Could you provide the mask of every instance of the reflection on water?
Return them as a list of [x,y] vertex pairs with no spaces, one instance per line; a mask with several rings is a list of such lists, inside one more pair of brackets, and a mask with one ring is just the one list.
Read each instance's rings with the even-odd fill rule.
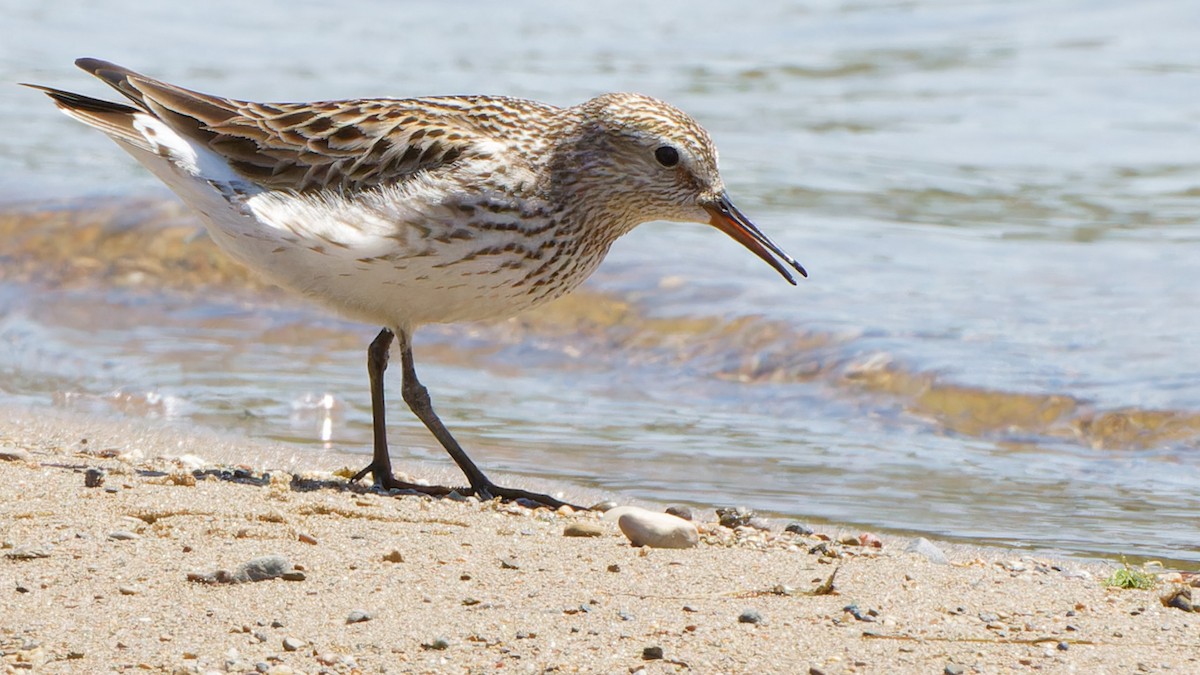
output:
[[[0,52],[0,81],[35,81],[98,94],[102,87],[68,66],[78,55],[102,56],[197,89],[250,98],[296,100],[384,94],[503,93],[569,104],[612,90],[643,91],[672,101],[704,122],[720,146],[725,180],[736,203],[813,274],[795,289],[719,233],[686,224],[649,224],[619,242],[596,278],[581,294],[530,315],[495,324],[425,328],[416,339],[424,376],[446,421],[485,466],[642,497],[707,505],[737,502],[802,517],[984,542],[1200,563],[1196,455],[1200,447],[1200,287],[1194,280],[1200,206],[1200,70],[1192,57],[1200,20],[1194,2],[905,2],[619,3],[600,14],[584,5],[477,4],[449,15],[438,4],[405,6],[403,23],[440,29],[408,32],[398,47],[395,22],[331,21],[325,5],[215,2],[150,9],[121,0],[94,6],[10,2]],[[326,447],[365,451],[370,441],[363,352],[375,329],[333,319],[256,280],[214,249],[180,205],[153,197],[157,182],[98,134],[62,119],[35,91],[0,97],[0,147],[0,197],[27,202],[0,215],[0,399],[229,428],[319,452]],[[392,414],[397,457],[447,463],[423,429],[406,415]]]

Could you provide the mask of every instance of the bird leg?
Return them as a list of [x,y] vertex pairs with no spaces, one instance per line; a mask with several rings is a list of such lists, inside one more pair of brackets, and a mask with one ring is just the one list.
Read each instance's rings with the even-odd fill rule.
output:
[[[403,332],[399,334],[402,360],[402,396],[413,412],[425,425],[451,456],[470,482],[472,492],[482,500],[497,498],[513,500],[525,499],[554,508],[568,504],[547,495],[498,486],[491,482],[455,440],[435,413],[427,390],[419,381],[416,375],[409,333]],[[374,449],[372,462],[352,478],[353,483],[371,473],[376,484],[385,489],[397,488],[438,495],[448,494],[451,489],[438,486],[423,486],[396,480],[392,474],[386,435],[385,406],[383,376],[388,366],[391,343],[396,334],[384,327],[368,348],[368,372],[370,381],[373,417]]]
[[370,384],[373,419],[373,457],[371,463],[352,477],[350,482],[356,482],[371,472],[375,484],[385,489],[397,489],[415,490],[430,494],[443,495],[450,493],[449,488],[433,486],[424,486],[397,480],[393,477],[387,441],[386,430],[384,386],[384,373],[388,366],[391,344],[395,334],[390,329],[384,328],[371,343],[368,349],[367,366]]
[[518,489],[497,486],[483,473],[456,441],[435,413],[427,390],[419,381],[415,370],[410,336],[402,331],[399,336],[403,372],[402,396],[412,411],[425,425],[449,454],[466,476],[475,495],[484,501],[496,498],[509,500],[524,499],[554,508],[566,505],[573,506],[549,496]]

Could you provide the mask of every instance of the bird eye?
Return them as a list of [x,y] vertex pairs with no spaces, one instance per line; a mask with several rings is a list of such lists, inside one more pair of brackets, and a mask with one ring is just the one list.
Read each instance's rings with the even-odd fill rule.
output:
[[677,150],[670,146],[661,146],[655,150],[655,156],[658,162],[665,167],[672,167],[678,164],[680,158]]

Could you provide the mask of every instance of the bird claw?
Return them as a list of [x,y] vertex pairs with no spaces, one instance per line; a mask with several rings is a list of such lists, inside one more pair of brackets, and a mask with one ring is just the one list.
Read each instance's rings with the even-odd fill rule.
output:
[[504,501],[525,501],[532,502],[539,506],[545,506],[552,509],[556,509],[567,506],[576,511],[588,510],[587,508],[568,503],[547,495],[514,488],[509,488],[498,486],[489,482],[482,485],[472,487],[471,492],[482,501],[489,501],[493,499],[500,499]]

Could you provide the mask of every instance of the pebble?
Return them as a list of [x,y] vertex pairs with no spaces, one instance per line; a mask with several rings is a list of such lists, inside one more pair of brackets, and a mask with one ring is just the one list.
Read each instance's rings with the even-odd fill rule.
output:
[[648,646],[643,649],[642,656],[643,660],[660,660],[664,658],[664,649],[660,646]]
[[104,470],[97,468],[88,468],[84,474],[85,486],[89,488],[96,488],[102,486],[106,476],[106,472]]
[[910,552],[915,553],[924,557],[933,563],[943,565],[949,564],[949,560],[941,550],[941,549],[928,540],[922,537],[913,540],[906,548],[906,552]]
[[346,624],[352,624],[365,622],[372,619],[372,615],[368,612],[364,610],[353,610],[348,616],[346,620]]
[[570,537],[598,537],[605,535],[605,529],[597,523],[588,521],[574,521],[565,526],[563,532],[563,536]]
[[617,508],[617,504],[612,501],[602,501],[590,507],[589,510],[601,513],[605,513],[614,508]]
[[613,506],[613,507],[604,512],[602,518],[603,521],[612,522],[617,522],[622,515],[633,512],[646,510],[640,507],[632,506]]
[[686,549],[694,547],[698,544],[699,536],[696,526],[688,521],[673,515],[638,509],[620,516],[617,525],[635,547],[645,546],[652,548]]
[[118,587],[119,594],[132,596],[133,595],[137,595],[139,591],[136,587],[124,585]]
[[132,532],[121,530],[109,532],[108,536],[110,539],[122,541],[135,540],[141,537],[137,534]]
[[676,516],[685,520],[691,521],[694,519],[692,510],[686,506],[671,506],[664,510],[668,514]]
[[253,559],[243,563],[233,570],[217,570],[213,572],[189,572],[186,578],[190,581],[205,583],[241,583],[266,580],[281,577],[287,580],[303,580],[304,576],[302,572],[295,570],[287,558],[279,555],[269,555]]
[[752,609],[746,609],[738,616],[738,622],[741,623],[758,624],[762,622],[762,617],[758,612]]
[[844,607],[843,611],[850,614],[856,620],[864,622],[875,622],[877,612],[870,611],[866,612],[861,611],[857,605],[852,604]]
[[10,446],[0,447],[0,461],[19,461],[23,462],[31,460],[31,453],[27,450]]
[[282,643],[283,649],[288,652],[294,652],[303,648],[305,644],[302,640],[292,637],[285,637]]
[[436,650],[444,650],[450,647],[450,641],[444,637],[437,637],[431,642],[424,646],[429,649]]
[[394,549],[382,557],[385,562],[400,563],[404,562],[404,558],[402,553],[398,549]]
[[1186,612],[1195,612],[1197,607],[1193,604],[1191,591],[1190,587],[1183,586],[1174,588],[1174,589],[1159,599],[1164,606],[1179,609]]
[[520,565],[515,559],[511,558],[500,559],[500,565],[501,569],[510,569],[515,570],[520,569]]
[[728,508],[720,508],[716,509],[719,524],[730,529],[750,525],[752,520],[756,517],[755,512],[750,508],[743,506]]
[[49,553],[42,549],[38,548],[21,546],[5,553],[5,557],[12,560],[31,560],[49,557]]
[[802,535],[810,535],[815,534],[815,530],[808,525],[798,522],[791,522],[784,528],[784,532]]
[[962,675],[965,671],[963,666],[958,664],[950,663],[945,666],[944,671],[944,675]]
[[318,541],[316,538],[309,534],[302,532],[298,534],[298,539],[300,542],[312,545],[317,545]]

